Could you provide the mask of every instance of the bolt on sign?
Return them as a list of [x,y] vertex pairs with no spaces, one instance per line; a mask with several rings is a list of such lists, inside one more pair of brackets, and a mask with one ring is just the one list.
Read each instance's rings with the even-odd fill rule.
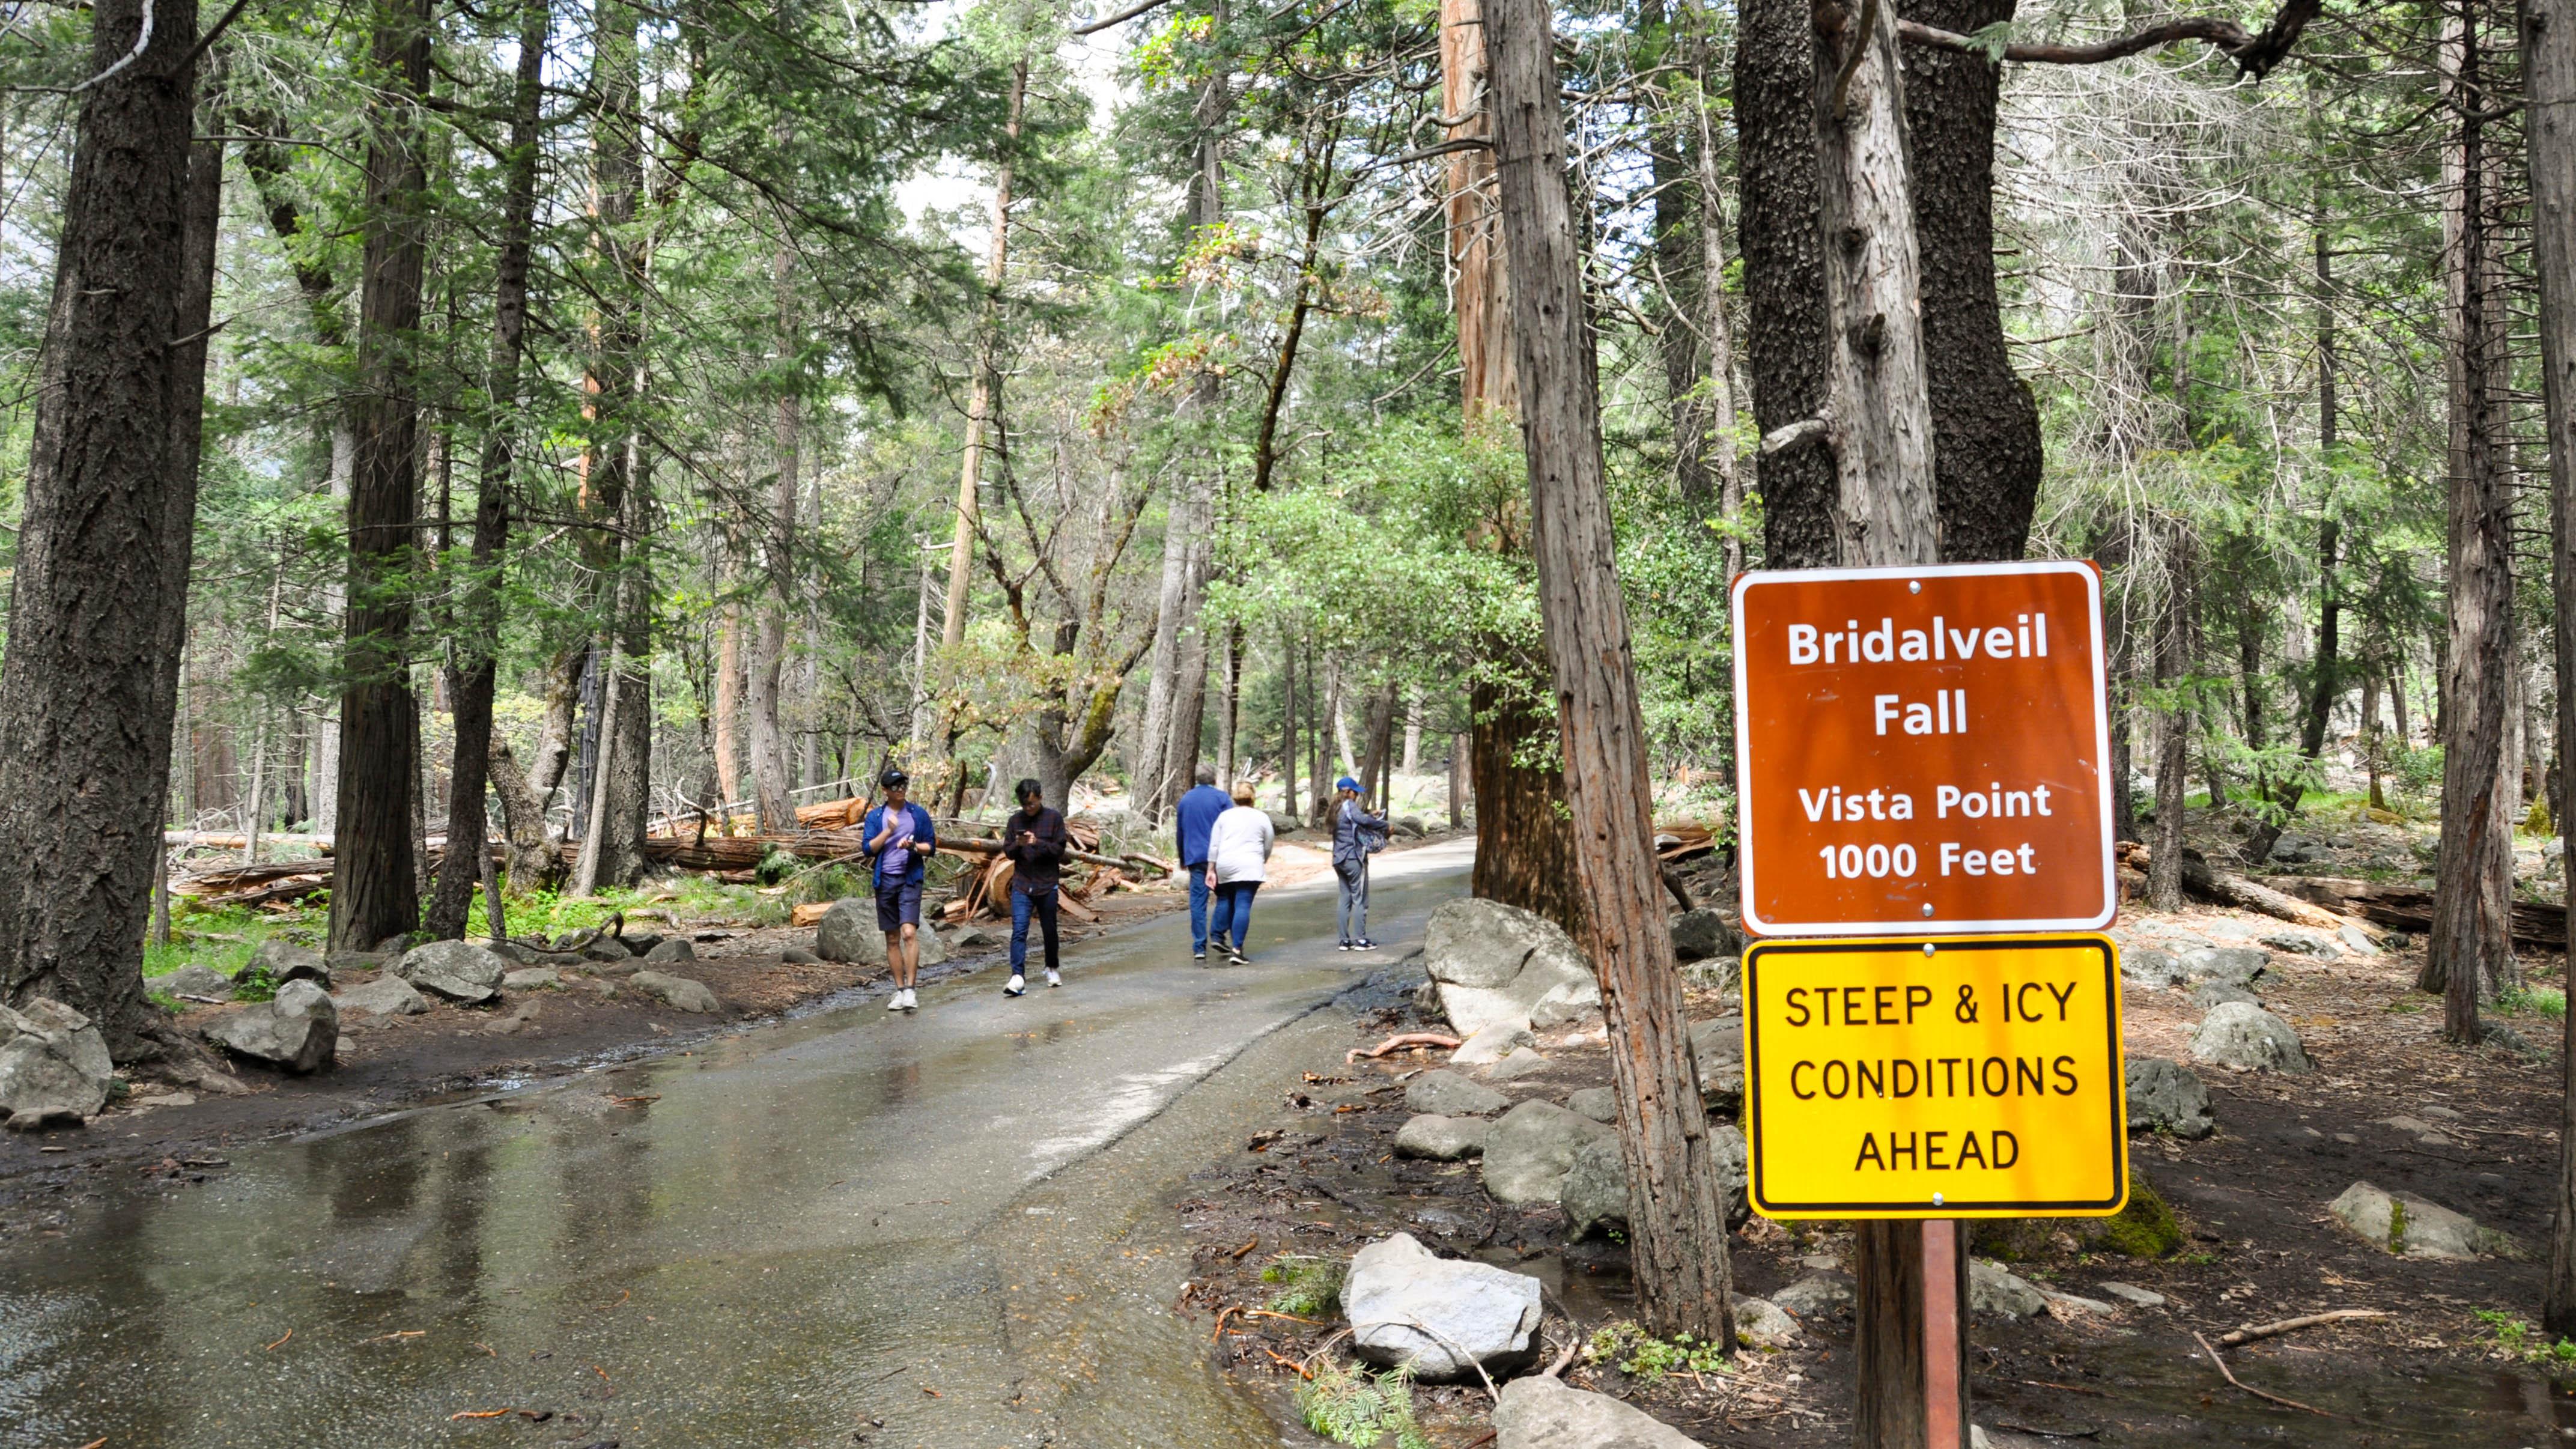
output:
[[2099,934],[1970,938],[1760,941],[1749,946],[1742,966],[1751,1205],[1773,1218],[1934,1218],[2113,1215],[2125,1205],[2128,1179],[2118,963],[2115,944]]
[[1741,892],[1746,929],[1765,936],[2090,930],[2108,925],[2117,910],[2100,576],[2088,562],[2052,562],[1743,573],[1732,587],[1739,771]]

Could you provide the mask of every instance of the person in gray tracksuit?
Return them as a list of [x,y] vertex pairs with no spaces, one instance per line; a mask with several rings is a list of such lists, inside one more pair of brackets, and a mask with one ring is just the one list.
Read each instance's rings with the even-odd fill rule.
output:
[[1332,862],[1338,890],[1337,921],[1341,950],[1375,950],[1377,944],[1366,935],[1370,856],[1385,843],[1388,821],[1384,815],[1371,815],[1360,801],[1361,787],[1356,779],[1346,776],[1336,782],[1338,797],[1332,816]]

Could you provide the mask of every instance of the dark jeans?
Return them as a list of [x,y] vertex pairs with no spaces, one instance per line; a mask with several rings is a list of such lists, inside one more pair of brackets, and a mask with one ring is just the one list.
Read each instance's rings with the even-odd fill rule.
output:
[[1013,929],[1009,956],[1013,976],[1024,975],[1030,922],[1033,914],[1042,928],[1045,965],[1049,971],[1057,970],[1059,957],[1059,898],[1057,888],[1050,887],[1040,890],[1012,890]]
[[1210,937],[1219,944],[1224,944],[1230,928],[1232,933],[1232,949],[1240,955],[1248,938],[1253,900],[1261,881],[1238,881],[1219,884],[1215,889],[1216,900],[1210,914]]
[[1208,942],[1208,922],[1210,894],[1204,861],[1193,864],[1184,864],[1183,869],[1188,881],[1193,948],[1195,954],[1204,955]]

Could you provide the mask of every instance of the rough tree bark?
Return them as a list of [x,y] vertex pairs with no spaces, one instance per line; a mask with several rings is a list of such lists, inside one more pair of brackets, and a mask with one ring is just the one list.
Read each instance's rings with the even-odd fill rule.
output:
[[412,816],[418,784],[416,710],[408,659],[419,508],[417,363],[413,344],[421,316],[428,197],[420,105],[427,86],[432,21],[428,0],[378,0],[374,10],[373,64],[377,85],[370,102],[356,414],[357,451],[347,510],[349,561],[336,840],[329,940],[337,949],[372,950],[384,939],[413,931],[420,921]]
[[2191,532],[2178,518],[2166,523],[2167,595],[2155,642],[2154,667],[2157,684],[2165,696],[2156,718],[2159,727],[2155,793],[2157,812],[2149,876],[2149,901],[2154,910],[2175,911],[2182,907],[2190,713],[2179,694],[2189,669],[2192,599]]
[[537,176],[542,71],[550,23],[549,0],[529,0],[524,7],[515,80],[507,184],[496,265],[494,319],[487,368],[487,405],[469,575],[461,589],[452,687],[454,744],[447,836],[449,842],[424,925],[436,939],[462,939],[474,894],[485,872],[486,796],[500,637],[499,585],[510,520],[522,343],[525,330]]
[[773,479],[761,550],[764,583],[753,627],[752,655],[747,673],[748,740],[757,828],[764,834],[784,833],[796,828],[782,710],[787,621],[794,578],[794,543],[797,520],[801,412],[799,390],[788,375],[801,348],[795,305],[794,247],[782,237],[773,259],[773,288],[778,314],[778,386],[773,423]]
[[1516,288],[1512,332],[1524,403],[1523,429],[1541,596],[1566,763],[1567,800],[1584,903],[1584,941],[1601,981],[1611,1040],[1623,1159],[1632,1188],[1631,1243],[1640,1318],[1658,1336],[1686,1332],[1720,1344],[1733,1345],[1726,1221],[1716,1190],[1708,1129],[1689,1051],[1652,837],[1651,787],[1634,662],[1620,586],[1602,456],[1594,337],[1583,299],[1550,18],[1544,0],[1489,0],[1485,18],[1494,76],[1490,97],[1505,243]]
[[2510,898],[2496,889],[2498,854],[2509,869],[2511,819],[2500,781],[2508,706],[2506,680],[2512,653],[2511,483],[2499,445],[2501,331],[2491,288],[2486,109],[2490,105],[2477,22],[2482,12],[2464,1],[2446,17],[2444,48],[2451,77],[2447,97],[2457,130],[2445,168],[2454,184],[2444,203],[2450,318],[2452,453],[2448,517],[2448,623],[2441,719],[2445,754],[2435,911],[2420,985],[2445,992],[2444,1035],[2455,1042],[2474,1043],[2482,1037],[2479,998],[2510,971]]
[[[156,889],[192,541],[205,348],[222,148],[191,148],[195,70],[176,66],[196,43],[196,6],[161,0],[144,57],[81,94],[27,469],[0,692],[0,797],[12,846],[0,875],[0,1003],[51,996],[92,1017],[120,1063],[165,1053],[177,1044],[144,996],[139,953]],[[89,74],[104,72],[132,50],[142,23],[141,0],[102,0],[94,9]]]
[[[2527,143],[2551,496],[2552,587],[2558,627],[2553,630],[2556,674],[2556,737],[2563,748],[2576,732],[2576,659],[2576,564],[2576,0],[2520,0],[2519,13],[2525,85]],[[2562,1076],[2559,1164],[2543,1310],[2544,1331],[2555,1340],[2576,1334],[2576,1073]],[[2563,795],[2552,802],[2562,840],[2576,850],[2576,817]],[[2563,1029],[2562,1062],[2576,1062],[2576,1013],[2570,1013]]]

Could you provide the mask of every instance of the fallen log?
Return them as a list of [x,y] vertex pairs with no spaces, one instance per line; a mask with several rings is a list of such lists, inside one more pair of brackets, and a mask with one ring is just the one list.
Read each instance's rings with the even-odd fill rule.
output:
[[[2182,884],[2186,894],[2199,901],[2252,911],[2297,924],[2333,931],[2345,924],[2343,917],[2240,876],[2216,872],[2198,850],[2185,847]],[[2143,873],[2151,869],[2152,849],[2134,842],[2121,842],[2115,852],[2120,863]]]
[[2374,1309],[2339,1309],[2258,1325],[2244,1325],[2221,1335],[2217,1342],[2224,1346],[2233,1347],[2308,1328],[2349,1321],[2386,1319],[2391,1316],[2387,1311]]

